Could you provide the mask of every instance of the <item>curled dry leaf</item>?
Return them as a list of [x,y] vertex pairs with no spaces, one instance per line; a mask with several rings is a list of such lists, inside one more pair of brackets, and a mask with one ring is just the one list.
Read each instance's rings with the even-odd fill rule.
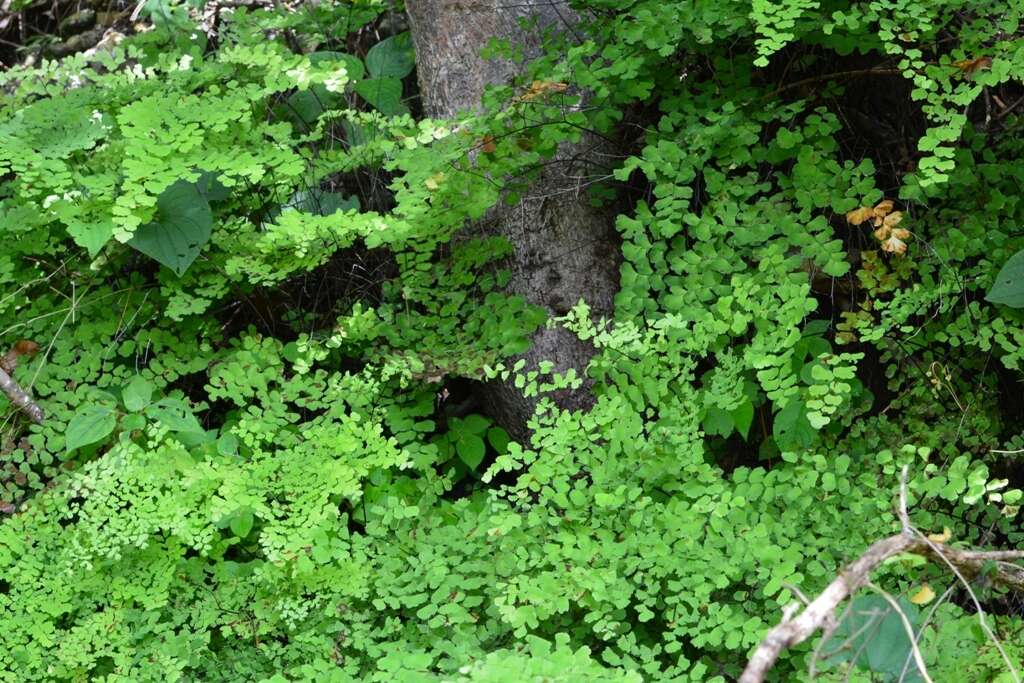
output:
[[885,216],[892,211],[894,205],[891,200],[884,200],[873,208],[873,214],[876,219],[879,219]]
[[890,228],[896,225],[902,221],[903,215],[901,211],[895,211],[885,216],[881,221],[882,225]]
[[960,70],[965,76],[969,78],[979,71],[989,69],[992,64],[992,58],[985,56],[976,58],[961,60],[953,63],[953,66]]
[[38,353],[39,349],[38,344],[30,340],[19,340],[0,360],[0,368],[8,373],[13,373],[18,364],[19,358],[23,356],[30,358],[34,357]]
[[859,225],[874,217],[873,209],[869,207],[861,207],[846,213],[846,218],[847,222],[853,225]]
[[873,220],[874,225],[878,226],[885,222],[886,224],[893,225],[899,222],[902,218],[902,212],[893,212],[894,204],[892,200],[883,200],[873,207],[860,207],[849,212],[845,215],[847,222],[853,225],[859,225],[868,220]]
[[875,227],[873,234],[881,243],[882,250],[888,253],[899,255],[905,254],[907,247],[906,241],[910,236],[910,232],[905,229],[896,227],[903,219],[903,212],[893,210],[895,203],[891,200],[883,200],[873,207],[861,207],[846,214],[847,221],[854,225],[858,225],[870,219]]
[[882,247],[883,251],[884,251],[898,255],[902,255],[906,253],[907,246],[905,242],[894,234],[884,241],[883,240]]
[[568,87],[566,83],[549,81],[534,80],[530,86],[524,94],[520,96],[519,100],[523,102],[530,102],[548,94],[565,92]]

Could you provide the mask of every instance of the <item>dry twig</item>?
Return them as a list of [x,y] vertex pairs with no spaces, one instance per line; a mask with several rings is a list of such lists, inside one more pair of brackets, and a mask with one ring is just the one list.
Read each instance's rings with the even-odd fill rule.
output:
[[[738,683],[761,683],[784,650],[804,642],[820,629],[827,628],[835,621],[834,613],[839,604],[869,582],[871,572],[888,559],[903,553],[915,554],[951,568],[962,580],[967,581],[977,576],[989,566],[994,568],[989,578],[992,583],[1024,592],[1024,567],[1009,562],[1024,559],[1024,551],[979,551],[958,549],[927,538],[911,526],[907,512],[906,471],[904,467],[898,514],[903,528],[900,533],[873,543],[863,554],[847,567],[827,586],[823,592],[803,609],[786,609],[780,623],[769,631],[754,652],[740,678]],[[795,603],[786,607],[799,608]]]
[[31,341],[23,340],[15,344],[0,360],[0,390],[7,396],[9,400],[34,422],[38,424],[42,423],[44,416],[44,412],[21,387],[11,374],[16,367],[20,356],[34,356],[38,351],[38,345]]

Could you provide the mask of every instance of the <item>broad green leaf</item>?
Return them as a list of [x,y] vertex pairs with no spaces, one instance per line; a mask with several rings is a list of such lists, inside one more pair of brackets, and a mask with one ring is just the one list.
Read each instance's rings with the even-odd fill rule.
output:
[[65,435],[65,448],[67,452],[71,452],[79,448],[99,442],[111,434],[116,426],[117,420],[117,414],[111,407],[99,405],[89,405],[79,410],[71,419],[67,427]]
[[113,224],[109,221],[99,221],[101,222],[82,223],[78,222],[67,225],[67,230],[74,242],[88,251],[90,258],[95,258],[100,251],[110,240],[113,233]]
[[991,289],[985,297],[987,301],[1016,308],[1024,308],[1024,249],[1013,255],[1000,270]]
[[339,193],[316,190],[296,192],[283,208],[291,208],[308,213],[326,216],[341,211],[357,210],[361,207],[358,198],[354,196],[346,197]]
[[[899,676],[910,654],[911,640],[900,616],[883,597],[875,595],[854,597],[851,607],[831,638],[825,646],[822,653],[831,664],[847,661],[856,656],[855,663],[859,666],[882,675],[888,680]],[[916,631],[919,612],[917,608],[901,597],[898,601],[901,610]],[[912,661],[905,681],[921,680]]]
[[217,453],[223,456],[236,456],[238,453],[238,447],[239,443],[236,435],[230,432],[228,432],[221,435],[217,442]]
[[231,520],[229,525],[232,532],[240,539],[247,537],[253,528],[254,522],[254,517],[251,511],[245,510],[234,515]]
[[323,85],[315,84],[306,90],[297,91],[287,98],[287,109],[290,114],[295,117],[308,128],[312,126],[324,111],[335,108],[345,100],[342,93],[328,91]]
[[375,78],[388,77],[403,78],[411,72],[415,65],[415,57],[410,32],[405,32],[385,39],[372,46],[366,55],[366,64],[371,76]]
[[485,431],[490,424],[490,420],[483,416],[478,414],[471,414],[459,421],[460,427],[460,431],[470,434],[480,435]]
[[495,451],[500,455],[505,454],[511,440],[507,431],[500,427],[496,426],[487,429],[487,440]]
[[145,412],[148,417],[158,421],[172,431],[188,433],[202,433],[204,430],[186,404],[182,400],[171,398],[164,398],[146,408]]
[[752,402],[749,398],[745,398],[743,402],[736,408],[729,412],[738,433],[746,440],[753,420],[754,412],[754,407]]
[[453,456],[453,447],[451,438],[447,433],[433,438],[431,441],[437,448],[440,456],[442,460],[447,460]]
[[776,414],[773,426],[773,433],[780,449],[784,451],[791,451],[806,448],[813,444],[817,434],[806,417],[803,403],[792,399],[783,409]]
[[486,449],[484,441],[478,436],[470,434],[465,434],[455,442],[457,455],[464,464],[471,470],[475,470],[480,464],[484,457]]
[[217,173],[211,172],[204,172],[196,182],[196,186],[200,193],[204,195],[208,201],[213,202],[226,200],[231,194],[231,189],[226,186],[220,181]]
[[375,128],[365,126],[347,121],[342,121],[342,127],[345,133],[345,139],[349,147],[355,147],[363,145],[377,137]]
[[729,435],[734,429],[734,421],[730,413],[716,406],[708,406],[705,415],[703,422],[703,426],[706,433],[710,435],[719,435],[725,437]]
[[130,412],[137,412],[142,410],[150,404],[154,386],[140,375],[135,375],[122,392],[124,407]]
[[369,104],[383,114],[390,116],[403,113],[407,110],[401,102],[402,92],[402,85],[399,79],[386,77],[360,81],[355,86],[355,91]]
[[207,200],[194,183],[180,179],[164,191],[157,200],[158,220],[139,227],[128,244],[166,266],[179,276],[183,275],[196,258],[211,236],[213,223],[211,209]]
[[142,414],[135,413],[124,415],[121,421],[121,427],[123,431],[130,432],[144,429],[147,423],[145,418]]

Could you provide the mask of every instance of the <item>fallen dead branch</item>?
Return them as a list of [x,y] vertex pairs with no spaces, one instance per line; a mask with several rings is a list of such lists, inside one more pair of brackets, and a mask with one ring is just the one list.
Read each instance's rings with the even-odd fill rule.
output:
[[15,368],[20,356],[31,356],[38,352],[38,346],[33,341],[18,341],[11,350],[0,359],[0,389],[15,406],[35,423],[42,424],[45,413],[22,388],[11,375]]
[[888,559],[904,553],[919,555],[950,569],[962,579],[968,581],[985,571],[989,571],[988,578],[992,583],[1024,592],[1024,567],[1010,562],[1024,559],[1024,551],[982,551],[954,548],[924,536],[911,525],[906,507],[906,467],[901,486],[899,516],[903,527],[900,533],[874,543],[858,558],[844,569],[825,589],[820,595],[801,609],[799,603],[793,603],[785,609],[780,623],[769,631],[754,652],[739,679],[739,683],[761,683],[783,651],[803,642],[820,630],[831,632],[835,627],[835,610],[846,599],[869,582],[871,572]]

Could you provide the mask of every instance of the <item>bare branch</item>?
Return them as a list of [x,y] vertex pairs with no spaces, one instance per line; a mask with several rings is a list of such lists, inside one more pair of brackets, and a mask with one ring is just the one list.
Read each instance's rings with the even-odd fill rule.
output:
[[909,469],[909,465],[904,465],[901,471],[900,489],[899,491],[900,499],[898,513],[902,528],[903,534],[911,534],[913,529],[909,516],[908,508],[907,483]]
[[[987,563],[994,562],[990,579],[993,583],[1024,592],[1024,567],[1008,563],[1009,560],[1024,559],[1024,551],[973,551],[957,549],[919,535],[911,528],[910,533],[901,533],[876,542],[851,564],[796,616],[787,612],[780,623],[769,631],[751,657],[738,683],[761,683],[784,650],[802,643],[833,619],[834,612],[840,603],[868,582],[870,573],[888,559],[902,553],[912,553],[949,566],[965,579],[970,579],[982,573]],[[901,488],[901,522],[905,512],[905,493]]]
[[740,678],[738,683],[760,683],[775,663],[782,651],[801,643],[812,635],[831,618],[839,604],[867,582],[870,572],[887,559],[906,551],[912,546],[915,540],[912,536],[902,533],[874,543],[833,581],[795,618],[785,619],[778,625],[770,630],[749,660],[748,664]]
[[44,412],[8,373],[2,368],[0,368],[0,389],[8,398],[17,407],[34,422],[38,424],[42,424],[44,417]]

